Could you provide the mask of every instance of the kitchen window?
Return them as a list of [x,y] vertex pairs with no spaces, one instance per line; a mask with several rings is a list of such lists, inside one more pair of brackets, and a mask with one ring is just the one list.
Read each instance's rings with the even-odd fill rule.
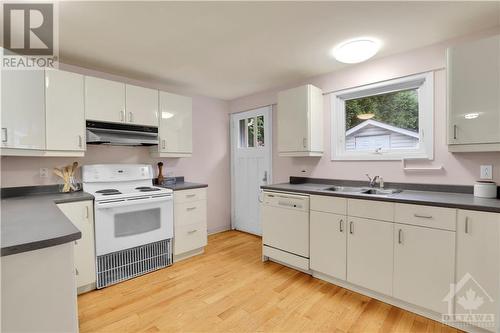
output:
[[332,114],[332,160],[399,160],[412,158],[417,159],[433,159],[433,73],[430,72],[382,82],[337,92],[331,96]]

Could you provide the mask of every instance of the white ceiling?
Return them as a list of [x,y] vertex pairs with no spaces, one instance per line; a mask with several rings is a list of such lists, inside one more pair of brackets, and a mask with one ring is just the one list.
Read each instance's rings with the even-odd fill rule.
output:
[[188,93],[199,94],[225,99],[231,99],[305,79],[312,76],[329,72],[344,66],[329,56],[330,48],[345,39],[360,36],[372,36],[381,39],[384,44],[378,57],[410,50],[465,34],[490,28],[500,24],[500,2],[252,2],[64,2],[60,3],[60,58],[65,62],[142,80],[176,86]]

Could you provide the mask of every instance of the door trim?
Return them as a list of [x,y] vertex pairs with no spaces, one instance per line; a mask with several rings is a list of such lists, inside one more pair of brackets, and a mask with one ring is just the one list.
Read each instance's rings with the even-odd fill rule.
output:
[[235,132],[234,119],[236,116],[240,116],[253,113],[258,110],[263,109],[267,109],[262,112],[268,113],[268,128],[270,132],[266,133],[267,141],[270,143],[269,148],[269,153],[270,169],[268,173],[268,184],[271,184],[273,179],[273,132],[273,118],[274,104],[269,104],[271,105],[262,106],[249,110],[231,113],[230,116],[230,166],[231,175],[230,177],[231,189],[231,200],[230,205],[231,205],[230,228],[235,231],[235,195],[236,197],[234,180],[235,176],[235,165],[234,161],[235,153],[237,142],[235,142]]

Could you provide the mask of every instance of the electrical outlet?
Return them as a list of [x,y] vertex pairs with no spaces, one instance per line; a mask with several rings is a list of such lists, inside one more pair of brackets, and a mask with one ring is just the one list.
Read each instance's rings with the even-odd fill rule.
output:
[[49,177],[49,173],[48,168],[40,168],[39,173],[40,171],[40,178],[47,178]]
[[493,166],[491,165],[481,165],[480,168],[480,178],[482,179],[486,179],[491,180],[493,177],[492,173],[493,171]]

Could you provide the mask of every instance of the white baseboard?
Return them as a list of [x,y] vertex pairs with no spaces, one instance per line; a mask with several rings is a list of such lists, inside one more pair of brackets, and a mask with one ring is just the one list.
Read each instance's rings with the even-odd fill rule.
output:
[[232,230],[230,225],[226,225],[228,226],[224,226],[210,229],[207,230],[208,235],[211,235],[227,231]]

